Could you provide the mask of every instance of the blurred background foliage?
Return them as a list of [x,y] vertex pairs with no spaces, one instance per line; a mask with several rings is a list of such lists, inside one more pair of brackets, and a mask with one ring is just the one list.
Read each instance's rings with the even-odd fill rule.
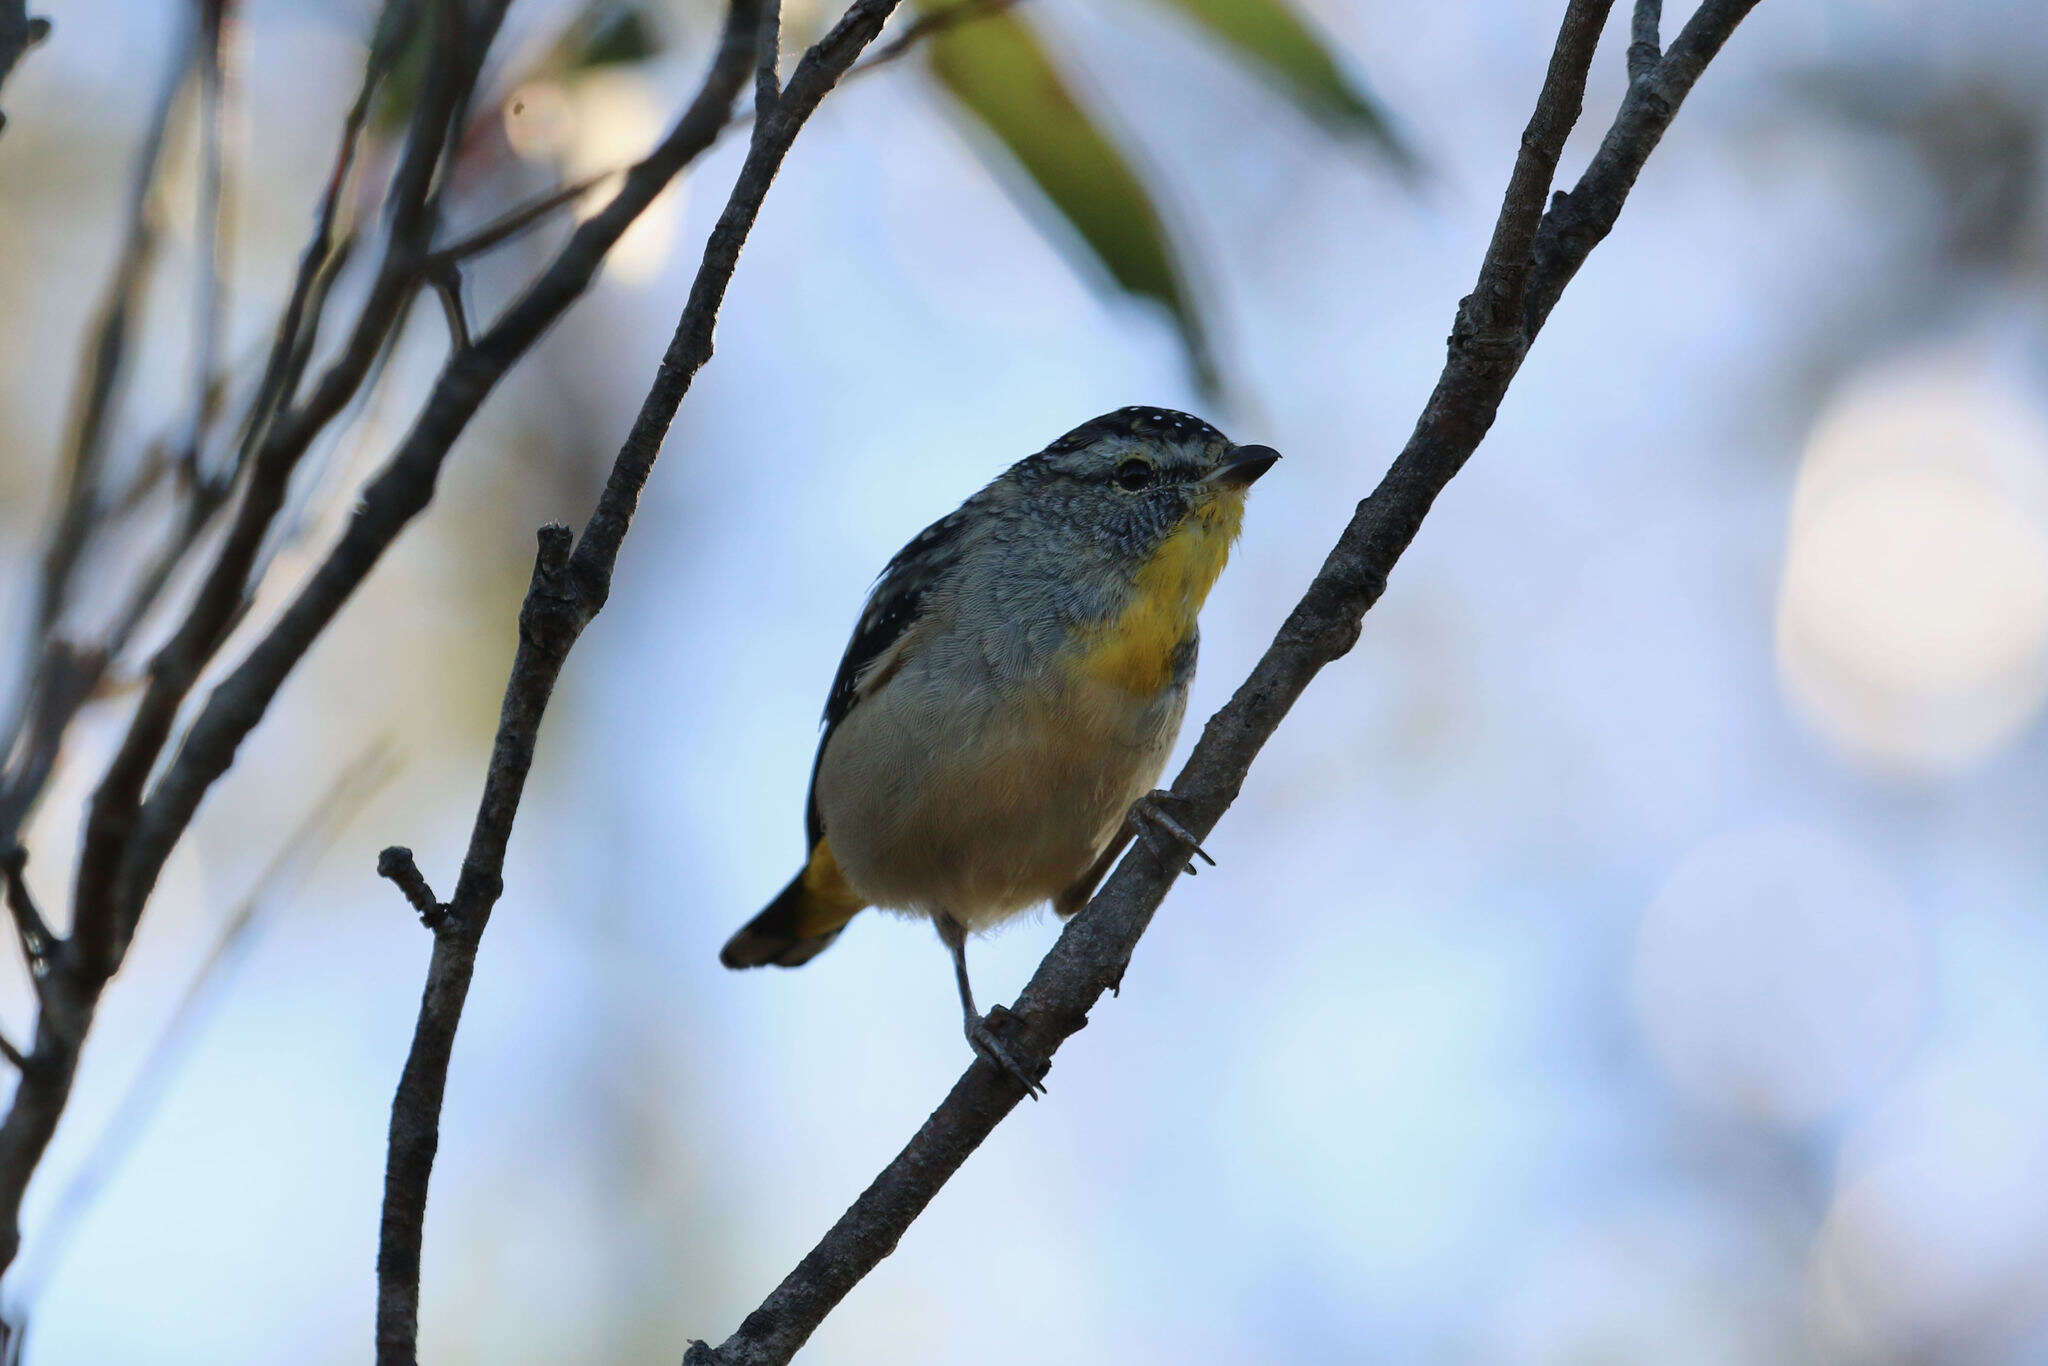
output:
[[[1058,1062],[1049,1100],[1008,1123],[805,1353],[816,1362],[1960,1363],[2048,1363],[2048,727],[2048,271],[2044,273],[2048,18],[2032,0],[1767,0],[1702,86],[1530,359],[1486,447],[1435,512],[1352,658],[1317,682],[1210,846],[1224,866],[1176,890],[1117,999]],[[829,100],[777,185],[601,619],[559,694],[458,1053],[428,1235],[423,1360],[665,1361],[748,1310],[911,1131],[963,1062],[940,948],[879,916],[799,975],[724,974],[715,947],[787,874],[821,695],[871,572],[914,530],[1075,421],[1130,401],[1189,407],[1285,452],[1207,615],[1197,718],[1240,679],[1427,396],[1555,32],[1556,6],[1029,0],[938,31]],[[11,1305],[34,1304],[30,1362],[344,1362],[363,1356],[387,1103],[415,1010],[426,943],[372,868],[377,847],[404,840],[439,882],[460,856],[539,521],[581,516],[666,338],[735,158],[731,137],[622,242],[600,288],[494,396],[451,464],[438,500],[281,698],[178,856],[87,1052],[77,1098],[33,1198]],[[180,7],[76,0],[7,81],[0,187],[0,640],[19,641],[79,342],[117,243],[125,176]],[[708,3],[514,4],[464,148],[450,232],[636,156],[684,99],[716,25]],[[227,382],[243,382],[293,265],[373,16],[362,0],[242,8]],[[155,202],[162,242],[111,447],[131,467],[185,411],[198,166],[186,109]],[[322,460],[246,629],[261,627],[410,418],[446,346],[429,301]],[[233,971],[208,992],[182,1067],[68,1233],[58,1212],[223,929],[255,887],[270,886]],[[119,682],[91,710],[28,835],[38,870],[63,868],[129,694]],[[398,767],[301,877],[264,874],[331,782],[380,742]],[[520,284],[564,225],[551,221],[469,273],[479,315]],[[975,949],[992,997],[1020,984],[1052,930],[1025,925]],[[1587,156],[1624,79],[1619,25],[1603,49],[1567,174]],[[825,0],[790,0],[790,47],[832,22]],[[28,986],[0,990],[0,1025],[20,1036]]]
[[[1224,377],[1213,351],[1195,248],[1161,204],[1173,202],[1172,188],[1148,185],[1128,133],[1118,128],[1107,99],[1073,80],[1057,56],[1060,24],[1034,18],[1018,0],[918,0],[913,12],[922,18],[909,37],[916,55],[950,98],[942,106],[958,118],[980,160],[1089,280],[1161,307],[1173,323],[1198,389],[1211,401],[1223,397]],[[1208,41],[1223,58],[1263,82],[1316,128],[1364,150],[1403,175],[1416,175],[1420,165],[1390,117],[1307,18],[1282,0],[1123,0],[1159,5]],[[589,0],[531,67],[528,80],[571,85],[601,68],[653,60],[666,45],[657,10],[635,0]],[[401,76],[382,96],[391,118],[408,105],[410,82]],[[414,54],[424,50],[424,29],[413,43]]]

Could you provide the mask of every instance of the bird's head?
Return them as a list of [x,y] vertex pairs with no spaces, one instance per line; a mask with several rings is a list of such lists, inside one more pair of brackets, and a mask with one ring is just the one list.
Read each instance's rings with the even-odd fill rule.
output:
[[1216,543],[1217,565],[1240,527],[1245,491],[1281,457],[1270,446],[1233,444],[1211,424],[1183,412],[1135,405],[1111,412],[1078,426],[1010,471],[1030,500],[1127,555],[1135,569],[1183,532]]

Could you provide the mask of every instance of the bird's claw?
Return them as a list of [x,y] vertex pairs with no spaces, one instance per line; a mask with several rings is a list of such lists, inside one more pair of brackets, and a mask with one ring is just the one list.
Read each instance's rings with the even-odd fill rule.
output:
[[1041,1079],[1050,1066],[1048,1060],[1033,1056],[1028,1067],[1019,1058],[1018,1051],[998,1037],[997,1028],[1021,1024],[1021,1020],[1003,1006],[995,1006],[986,1017],[971,1018],[966,1029],[967,1040],[976,1054],[1018,1083],[1034,1100],[1047,1091]]
[[[1156,788],[1133,804],[1130,814],[1138,834],[1161,860],[1170,862],[1181,857],[1183,848],[1213,867],[1217,862],[1200,844],[1196,837],[1167,809],[1168,804],[1182,801],[1174,793]],[[1197,872],[1192,862],[1187,862],[1186,871],[1191,875]]]

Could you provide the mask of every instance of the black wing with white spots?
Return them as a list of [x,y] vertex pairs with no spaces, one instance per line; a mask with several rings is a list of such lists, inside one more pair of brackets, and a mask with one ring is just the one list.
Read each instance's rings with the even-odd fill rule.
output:
[[814,763],[806,815],[807,847],[814,847],[824,831],[816,799],[817,774],[827,742],[858,699],[860,681],[877,659],[897,642],[918,618],[929,591],[958,563],[962,549],[960,534],[966,523],[965,507],[926,527],[893,557],[880,575],[842,658],[824,709],[822,733]]

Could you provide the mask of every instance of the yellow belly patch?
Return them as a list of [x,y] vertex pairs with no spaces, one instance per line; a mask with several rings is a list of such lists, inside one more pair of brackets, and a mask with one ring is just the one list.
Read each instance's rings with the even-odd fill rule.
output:
[[1116,617],[1086,629],[1078,641],[1080,669],[1089,677],[1139,695],[1155,695],[1172,681],[1174,654],[1194,629],[1198,613],[1215,582],[1242,527],[1243,497],[1239,492],[1223,491],[1211,496],[1164,539],[1134,577],[1130,596]]

